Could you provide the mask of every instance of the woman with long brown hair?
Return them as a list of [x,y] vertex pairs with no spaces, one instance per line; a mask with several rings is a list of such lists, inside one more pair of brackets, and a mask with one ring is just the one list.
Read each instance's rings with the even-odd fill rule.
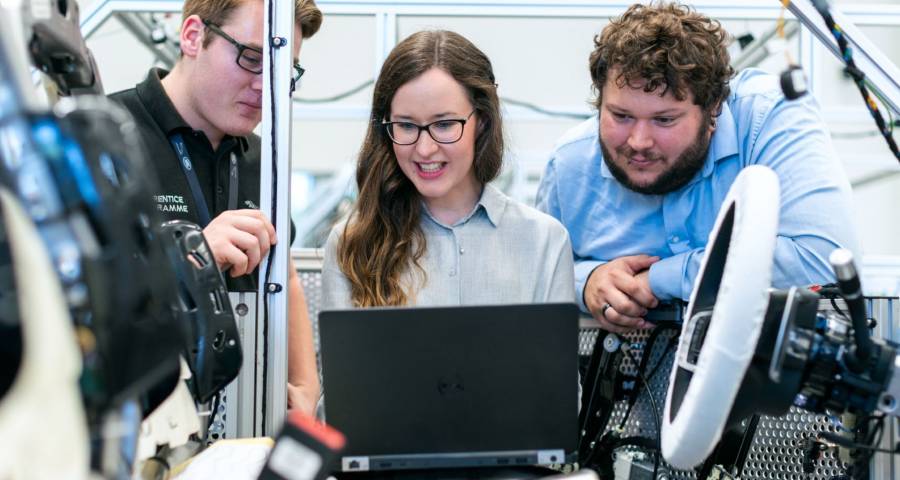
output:
[[573,257],[567,232],[555,219],[511,199],[489,184],[501,171],[504,142],[497,87],[489,59],[467,39],[450,31],[421,31],[400,42],[385,61],[374,89],[371,119],[359,157],[356,177],[359,197],[347,221],[336,225],[327,241],[323,274],[324,308],[414,305],[441,305],[558,302],[574,302]]

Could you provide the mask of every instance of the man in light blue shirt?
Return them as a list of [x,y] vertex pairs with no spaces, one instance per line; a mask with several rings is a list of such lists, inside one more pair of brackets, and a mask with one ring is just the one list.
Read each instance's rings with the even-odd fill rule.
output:
[[596,36],[590,66],[599,114],[567,133],[558,143],[547,166],[538,192],[537,207],[559,219],[570,232],[575,261],[575,287],[581,294],[581,306],[609,330],[619,332],[651,326],[642,317],[661,300],[688,299],[719,208],[740,170],[753,163],[768,166],[778,174],[782,193],[780,221],[773,273],[775,288],[834,281],[827,257],[836,247],[856,248],[850,213],[850,187],[833,148],[816,103],[810,95],[795,101],[785,100],[776,77],[749,68],[734,76],[725,47],[729,37],[717,22],[677,4],[634,5]]

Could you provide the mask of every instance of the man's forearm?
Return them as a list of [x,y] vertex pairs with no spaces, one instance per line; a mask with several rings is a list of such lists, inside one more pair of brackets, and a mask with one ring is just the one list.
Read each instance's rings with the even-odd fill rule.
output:
[[574,285],[577,301],[581,310],[586,313],[591,313],[586,304],[585,293],[585,287],[592,273],[597,267],[606,263],[605,261],[589,260],[583,260],[579,259],[574,261]]

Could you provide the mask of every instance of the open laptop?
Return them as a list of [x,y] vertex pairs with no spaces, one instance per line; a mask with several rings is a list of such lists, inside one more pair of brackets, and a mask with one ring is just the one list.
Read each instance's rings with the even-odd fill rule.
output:
[[516,305],[421,308],[383,308],[321,312],[319,321],[326,421],[344,433],[348,442],[341,461],[342,472],[463,467],[544,465],[564,462],[577,448],[578,389],[577,368],[578,338],[578,308],[573,304]]

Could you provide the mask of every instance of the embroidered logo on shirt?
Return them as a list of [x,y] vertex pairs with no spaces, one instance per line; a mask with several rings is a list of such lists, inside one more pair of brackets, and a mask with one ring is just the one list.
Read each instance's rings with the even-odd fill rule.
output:
[[179,195],[168,195],[164,194],[162,195],[154,195],[154,198],[157,203],[157,209],[161,212],[171,212],[188,213],[188,207],[184,200],[183,196]]
[[245,200],[244,202],[245,206],[251,209],[259,209],[259,208],[253,201],[249,200]]

